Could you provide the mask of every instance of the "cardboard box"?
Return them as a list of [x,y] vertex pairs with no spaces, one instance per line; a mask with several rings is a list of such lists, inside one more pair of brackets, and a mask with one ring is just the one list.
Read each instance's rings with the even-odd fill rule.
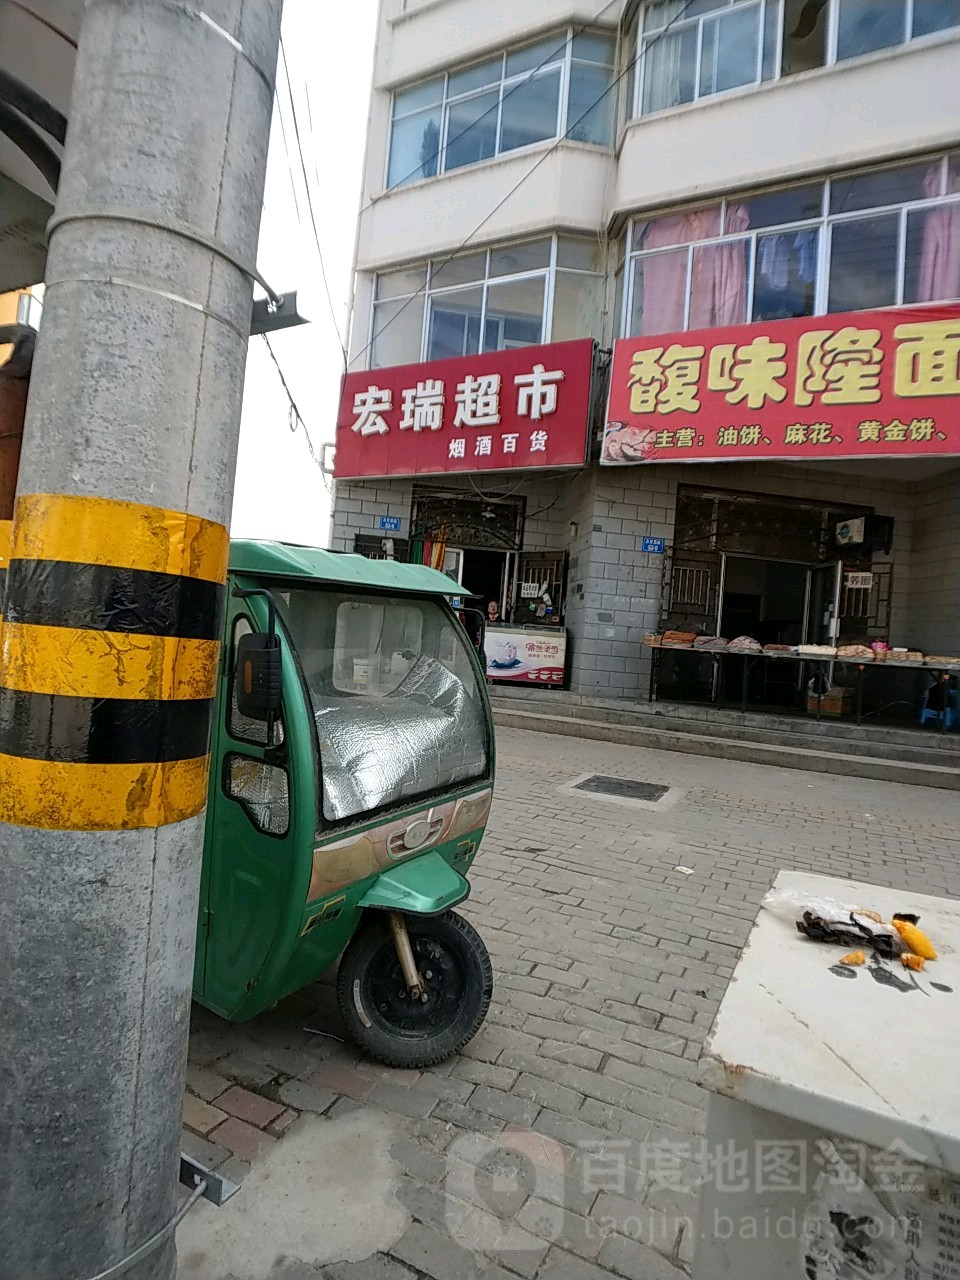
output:
[[853,692],[850,688],[833,687],[819,699],[816,694],[808,693],[807,698],[807,710],[808,714],[816,715],[818,711],[818,700],[820,715],[839,717],[853,713]]

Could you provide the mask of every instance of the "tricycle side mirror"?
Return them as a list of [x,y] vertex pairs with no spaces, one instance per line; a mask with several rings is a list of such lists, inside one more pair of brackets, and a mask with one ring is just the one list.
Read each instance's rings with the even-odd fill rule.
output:
[[273,726],[281,711],[282,695],[282,667],[280,642],[276,629],[276,603],[272,593],[263,588],[251,589],[234,588],[234,596],[243,599],[259,596],[265,599],[268,611],[268,627],[266,633],[247,633],[237,640],[237,660],[235,674],[235,695],[239,714],[248,719],[267,724],[267,744],[272,744]]
[[237,708],[240,715],[254,721],[271,723],[280,715],[282,694],[282,669],[280,639],[275,633],[248,633],[237,640],[235,683]]

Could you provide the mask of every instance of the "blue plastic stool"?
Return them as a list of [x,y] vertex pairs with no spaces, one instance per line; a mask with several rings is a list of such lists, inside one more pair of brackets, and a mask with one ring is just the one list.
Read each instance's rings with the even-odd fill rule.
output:
[[957,709],[960,702],[960,696],[955,690],[947,690],[946,711],[932,709],[927,707],[928,693],[924,693],[921,705],[920,718],[921,727],[930,721],[940,724],[946,715],[946,729],[951,729],[955,727],[960,719],[960,710]]

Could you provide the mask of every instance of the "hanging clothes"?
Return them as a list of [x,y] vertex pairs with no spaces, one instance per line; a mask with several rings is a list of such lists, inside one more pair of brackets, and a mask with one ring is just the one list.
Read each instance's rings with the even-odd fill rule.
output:
[[797,269],[799,278],[803,283],[810,284],[815,281],[817,268],[818,246],[818,230],[807,230],[796,233],[793,243],[794,249],[797,253]]
[[759,272],[766,284],[773,290],[782,291],[787,288],[790,278],[790,248],[787,235],[777,234],[762,237],[759,242],[758,251]]

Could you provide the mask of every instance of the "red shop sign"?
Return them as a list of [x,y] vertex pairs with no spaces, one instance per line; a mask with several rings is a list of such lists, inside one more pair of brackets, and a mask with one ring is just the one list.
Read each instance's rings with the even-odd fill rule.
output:
[[347,375],[343,381],[337,427],[334,473],[337,478],[378,477],[581,466],[586,457],[594,345],[591,338],[421,364],[394,367]]
[[941,306],[841,314],[620,340],[615,345],[601,463],[608,465],[661,462],[773,459],[861,458],[960,455],[960,308]]

